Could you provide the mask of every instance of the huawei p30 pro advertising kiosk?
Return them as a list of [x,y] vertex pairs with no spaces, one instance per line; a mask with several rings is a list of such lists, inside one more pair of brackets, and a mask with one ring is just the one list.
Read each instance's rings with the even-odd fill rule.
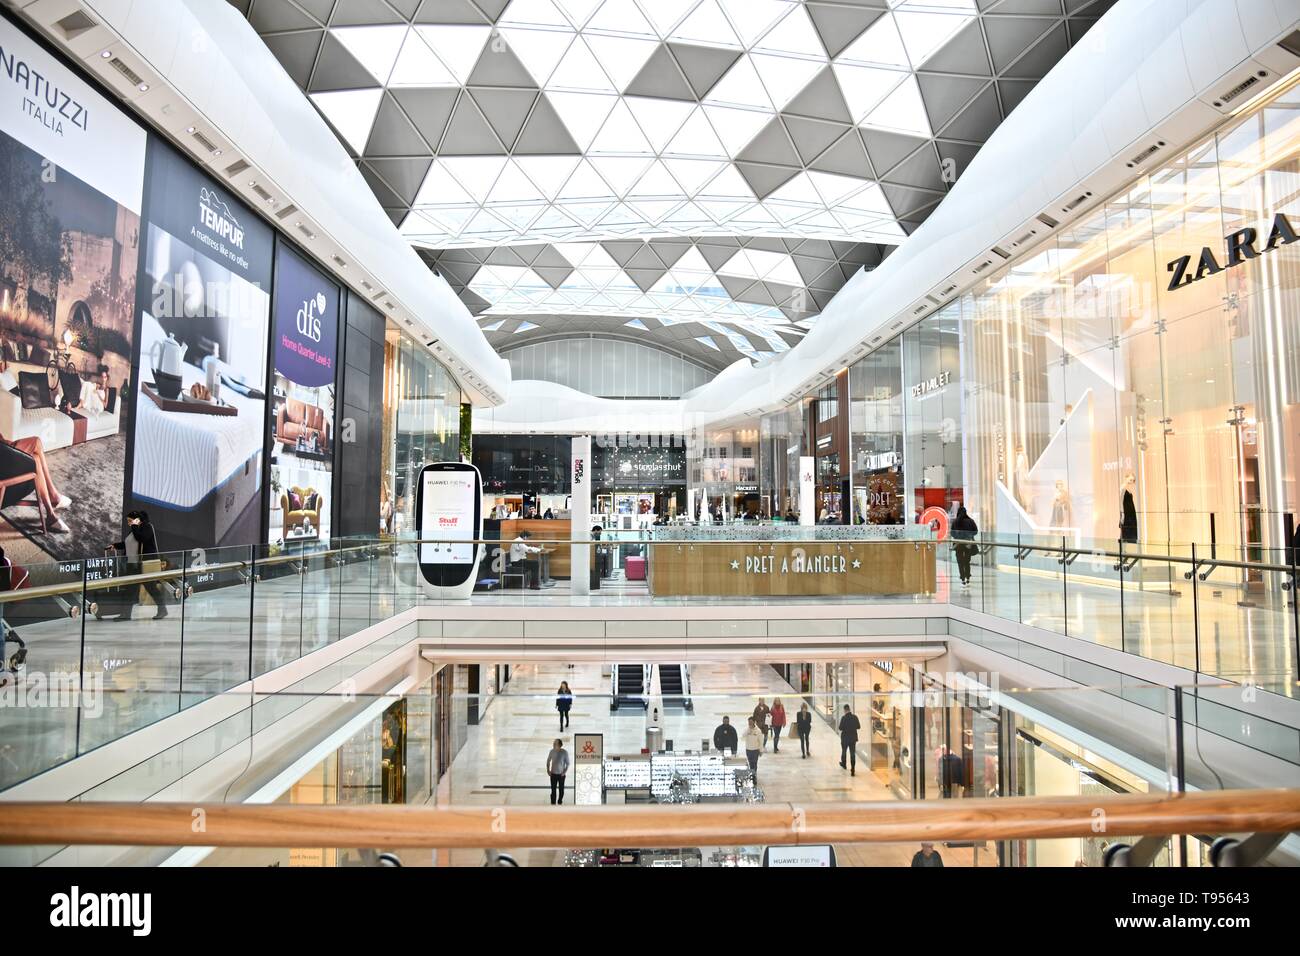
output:
[[483,532],[481,475],[475,465],[459,462],[430,463],[420,470],[417,483],[416,524],[419,574],[426,594],[434,598],[468,599],[473,589],[483,548]]

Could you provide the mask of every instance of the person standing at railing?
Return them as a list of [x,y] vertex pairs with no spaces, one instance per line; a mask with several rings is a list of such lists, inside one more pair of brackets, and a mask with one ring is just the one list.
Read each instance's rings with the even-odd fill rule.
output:
[[757,772],[759,759],[764,742],[763,735],[759,728],[755,719],[750,716],[744,738],[744,747],[755,785],[758,783]]
[[553,747],[548,753],[546,764],[546,768],[550,781],[550,801],[552,805],[563,804],[565,789],[565,781],[570,762],[569,756],[561,739],[557,738],[553,741]]
[[978,526],[963,505],[958,507],[957,515],[951,526],[951,535],[955,542],[953,549],[957,563],[962,586],[968,586],[971,578],[971,561],[978,548],[972,543],[978,533]]
[[779,753],[779,741],[782,729],[786,726],[787,719],[785,710],[779,698],[774,700],[770,713],[771,719],[771,726],[773,737],[773,753]]
[[810,754],[810,735],[812,724],[812,718],[807,703],[804,703],[796,716],[796,729],[801,743],[801,756],[806,759]]
[[[115,543],[116,550],[126,554],[126,574],[131,575],[143,573],[143,561],[149,556],[158,554],[156,534],[146,512],[142,510],[127,513],[128,532],[123,541]],[[149,581],[143,585],[154,602],[157,609],[154,619],[161,620],[169,615],[162,585],[157,581]],[[130,585],[125,590],[125,597],[120,614],[115,620],[123,621],[130,620],[135,606],[138,601],[138,586]]]
[[857,716],[852,713],[850,705],[846,703],[843,708],[843,715],[840,720],[838,727],[840,733],[842,753],[839,764],[842,768],[851,769],[851,775],[856,776],[856,745],[861,725]]
[[566,680],[562,682],[557,692],[556,709],[559,713],[560,723],[560,730],[563,731],[570,722],[569,715],[573,701],[573,695]]

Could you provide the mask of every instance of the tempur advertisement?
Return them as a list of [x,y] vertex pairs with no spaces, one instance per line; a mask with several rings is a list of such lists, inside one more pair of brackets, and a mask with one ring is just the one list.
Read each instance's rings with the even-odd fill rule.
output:
[[272,543],[307,544],[329,541],[335,432],[335,391],[340,295],[338,287],[284,243],[277,243],[276,256],[273,350],[275,364],[270,429],[271,495],[268,538]]
[[156,137],[149,144],[148,222],[140,283],[148,292],[141,315],[132,490],[136,507],[148,510],[162,546],[171,549],[244,544],[260,539],[268,331],[273,243],[272,230],[222,188]]
[[0,440],[0,544],[10,559],[21,564],[79,557],[121,537],[126,440],[130,420],[131,366],[146,140],[144,131],[12,24],[0,16]]

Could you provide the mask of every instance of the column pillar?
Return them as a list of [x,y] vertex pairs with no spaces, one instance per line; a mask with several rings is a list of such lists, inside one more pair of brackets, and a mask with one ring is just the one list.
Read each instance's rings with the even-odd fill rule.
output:
[[591,436],[580,436],[571,439],[571,486],[570,497],[571,531],[571,592],[576,595],[588,595],[590,591],[590,546],[584,542],[590,541],[591,499]]

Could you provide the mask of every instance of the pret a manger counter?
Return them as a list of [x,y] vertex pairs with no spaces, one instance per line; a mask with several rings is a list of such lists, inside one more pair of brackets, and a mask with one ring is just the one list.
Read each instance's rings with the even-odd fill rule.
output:
[[656,542],[650,546],[650,592],[656,596],[831,596],[934,593],[936,578],[936,544],[925,540],[843,540],[837,541],[687,542]]

